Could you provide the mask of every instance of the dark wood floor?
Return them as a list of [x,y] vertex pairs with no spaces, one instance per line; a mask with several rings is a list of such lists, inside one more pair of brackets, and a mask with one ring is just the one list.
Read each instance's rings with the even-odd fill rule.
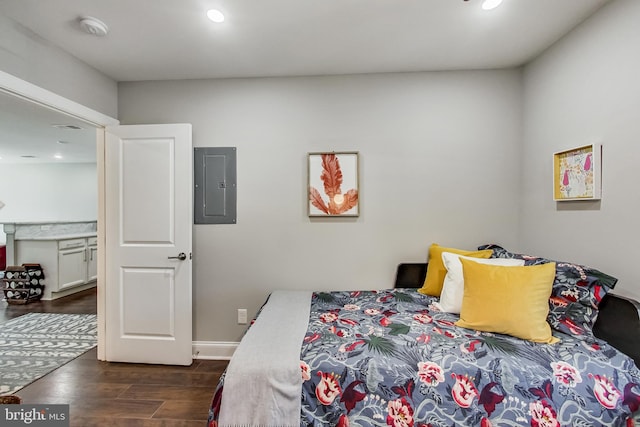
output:
[[[70,404],[71,426],[86,427],[98,426],[169,427],[205,427],[211,398],[220,375],[228,363],[224,361],[197,361],[187,367],[99,362],[95,348],[17,392],[24,403],[45,404]],[[59,300],[32,303],[25,306],[0,304],[0,322],[29,312],[96,313],[96,294],[94,288]]]
[[0,300],[0,323],[30,312],[49,313],[89,314],[96,314],[97,308],[96,288],[92,288],[60,299],[47,301],[37,301],[26,304],[7,304],[5,300]]

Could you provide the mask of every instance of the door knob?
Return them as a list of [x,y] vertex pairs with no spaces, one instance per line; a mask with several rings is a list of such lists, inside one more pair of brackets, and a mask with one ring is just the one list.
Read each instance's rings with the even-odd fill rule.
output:
[[181,260],[181,261],[186,259],[186,254],[183,252],[182,252],[177,255],[179,256],[169,257],[167,258],[169,259],[176,259]]

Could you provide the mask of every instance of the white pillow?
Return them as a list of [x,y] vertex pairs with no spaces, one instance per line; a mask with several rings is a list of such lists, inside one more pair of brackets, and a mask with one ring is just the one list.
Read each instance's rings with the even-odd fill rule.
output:
[[443,252],[442,257],[443,263],[447,271],[444,281],[439,303],[435,304],[441,312],[460,313],[461,309],[464,292],[464,281],[463,270],[460,258],[483,264],[506,266],[524,266],[524,260],[520,259],[494,258],[485,259],[465,256],[448,252]]

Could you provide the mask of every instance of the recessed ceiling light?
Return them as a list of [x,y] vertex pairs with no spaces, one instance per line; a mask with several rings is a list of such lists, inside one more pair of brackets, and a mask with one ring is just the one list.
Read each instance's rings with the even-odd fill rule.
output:
[[483,4],[482,3],[482,8],[485,10],[490,10],[494,9],[500,5],[501,4],[503,0],[485,0]]
[[57,159],[61,159],[64,157],[60,154],[54,154],[54,156],[53,157]]
[[207,17],[212,21],[216,23],[220,23],[224,22],[225,18],[222,12],[216,9],[211,9],[207,11]]

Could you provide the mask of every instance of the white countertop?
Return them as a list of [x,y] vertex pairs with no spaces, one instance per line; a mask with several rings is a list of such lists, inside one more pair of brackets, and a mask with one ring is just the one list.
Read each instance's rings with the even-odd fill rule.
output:
[[14,239],[17,241],[31,240],[36,241],[48,241],[65,240],[70,239],[83,238],[96,237],[98,233],[92,232],[94,233],[80,233],[72,234],[56,235],[44,236],[22,237],[18,237]]
[[35,225],[58,224],[67,224],[88,223],[92,223],[96,222],[95,218],[94,220],[76,220],[66,221],[62,220],[44,221],[22,221],[18,220],[16,221],[8,220],[4,220],[0,221],[0,224],[5,224],[28,225]]

